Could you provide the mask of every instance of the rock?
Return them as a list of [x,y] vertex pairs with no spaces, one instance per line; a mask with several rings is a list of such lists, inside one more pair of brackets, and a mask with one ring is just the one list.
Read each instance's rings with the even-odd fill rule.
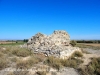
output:
[[39,53],[43,53],[47,56],[53,55],[54,56],[59,57],[64,59],[65,58],[69,57],[74,51],[79,50],[81,49],[74,47],[73,48],[70,44],[70,37],[68,33],[66,31],[62,30],[58,30],[54,31],[51,35],[46,35],[41,33],[37,33],[36,35],[31,37],[28,41],[27,45],[23,45],[26,46],[28,46],[26,47],[30,49],[34,51],[32,52]]

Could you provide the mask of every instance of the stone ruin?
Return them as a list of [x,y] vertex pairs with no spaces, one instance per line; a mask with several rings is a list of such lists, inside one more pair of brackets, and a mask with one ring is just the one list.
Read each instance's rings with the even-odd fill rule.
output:
[[70,37],[68,33],[66,31],[62,30],[56,30],[58,31],[54,31],[53,34],[49,35],[45,35],[45,34],[38,33],[34,36],[31,37],[28,41],[26,45],[28,49],[29,49],[35,53],[42,53],[46,56],[48,56],[52,55],[56,57],[63,58],[64,59],[69,57],[72,53],[76,51],[80,51],[81,50],[77,47],[72,47],[70,44]]

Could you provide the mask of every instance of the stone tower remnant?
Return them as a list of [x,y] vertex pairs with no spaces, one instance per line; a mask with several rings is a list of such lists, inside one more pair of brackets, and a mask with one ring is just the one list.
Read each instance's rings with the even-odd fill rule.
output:
[[63,58],[63,59],[69,57],[72,53],[76,51],[80,51],[81,50],[77,47],[72,47],[70,44],[70,37],[68,33],[66,31],[62,30],[57,30],[52,33],[54,34],[49,35],[41,34],[43,33],[38,33],[30,38],[27,43],[28,48],[34,52],[35,53],[42,53],[47,56],[54,55],[52,56]]

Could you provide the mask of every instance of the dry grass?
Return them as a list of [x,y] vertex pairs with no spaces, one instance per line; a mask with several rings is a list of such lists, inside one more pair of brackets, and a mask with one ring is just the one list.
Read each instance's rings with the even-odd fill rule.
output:
[[17,42],[12,42],[0,41],[0,44],[8,44],[15,43]]
[[9,66],[9,60],[5,53],[3,52],[6,50],[2,50],[2,49],[1,47],[0,54],[0,70],[1,70]]
[[83,75],[100,75],[100,57],[98,58],[94,58],[90,59],[92,60],[90,64],[89,62],[89,65],[85,67],[83,67],[79,69],[78,69],[80,74]]
[[39,60],[33,57],[30,57],[30,58],[26,60],[22,60],[22,59],[17,61],[16,66],[16,68],[23,69],[28,69],[32,67],[32,65],[33,67],[35,63],[36,65],[39,61]]
[[25,57],[31,55],[31,52],[29,50],[22,48],[20,48],[16,49],[18,48],[14,49],[11,51],[12,53],[13,54],[20,57]]
[[24,60],[26,61],[20,60],[18,62],[17,60],[16,66],[17,70],[18,68],[21,69],[28,69],[30,66],[28,62],[29,61]]
[[44,62],[46,64],[47,64],[52,67],[57,69],[58,71],[61,67],[62,66],[59,58],[56,58],[52,56],[48,57]]
[[1,51],[0,53],[0,58],[3,57],[4,57],[4,55]]
[[91,53],[87,51],[82,49],[82,51],[81,49],[82,53],[88,54],[92,54]]
[[5,46],[5,50],[1,49],[1,52],[8,55],[8,56],[12,56],[15,55],[20,57],[24,57],[28,56],[32,54],[30,51],[25,48],[21,48],[16,46]]
[[[11,51],[12,47],[8,46],[4,46],[6,47],[2,47],[0,51],[5,54],[7,54]],[[2,49],[5,48],[5,50]]]
[[77,68],[79,64],[83,63],[83,61],[82,60],[77,58],[78,59],[70,57],[69,59],[62,59],[56,58],[52,56],[48,57],[44,62],[44,64],[46,64],[52,67],[57,69],[58,71],[61,67],[65,66],[63,67],[68,67]]
[[80,51],[75,51],[71,56],[71,58],[78,57],[82,57],[83,55],[84,54]]
[[3,58],[0,58],[0,70],[4,69],[4,68],[8,67],[9,62],[8,61],[5,57],[1,57]]
[[18,60],[18,58],[16,57],[14,57],[10,59],[12,62],[17,62]]
[[96,44],[95,42],[95,44],[91,43],[89,44],[85,43],[85,45],[92,46],[96,46],[94,47],[100,46],[100,44]]
[[89,43],[91,44],[83,43],[79,43],[75,46],[82,48],[89,48],[97,50],[100,50],[100,44],[95,44]]

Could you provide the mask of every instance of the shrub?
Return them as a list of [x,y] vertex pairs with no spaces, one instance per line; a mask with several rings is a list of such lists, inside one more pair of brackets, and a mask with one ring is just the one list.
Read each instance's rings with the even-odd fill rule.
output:
[[76,68],[77,66],[77,62],[74,60],[70,60],[69,63],[70,63],[69,67],[71,67]]
[[44,63],[50,65],[48,66],[52,66],[52,67],[57,69],[58,71],[61,67],[60,59],[58,58],[56,58],[52,56],[51,56],[49,57],[48,57]]
[[66,67],[69,67],[76,68],[78,65],[77,61],[73,59],[64,60],[66,59],[62,60],[61,59],[61,64]]
[[96,71],[97,75],[100,75],[100,68],[97,68]]
[[69,60],[65,59],[60,59],[61,64],[66,67],[69,67],[70,65],[70,64]]
[[37,71],[36,74],[39,75],[46,75],[46,72],[44,71]]
[[73,40],[69,43],[73,46],[74,46],[78,43],[74,40]]
[[93,75],[91,74],[93,74],[95,70],[94,69],[90,64],[88,67],[88,70],[89,74]]
[[76,51],[72,54],[71,58],[78,57],[82,57],[83,56],[82,52],[78,51]]

